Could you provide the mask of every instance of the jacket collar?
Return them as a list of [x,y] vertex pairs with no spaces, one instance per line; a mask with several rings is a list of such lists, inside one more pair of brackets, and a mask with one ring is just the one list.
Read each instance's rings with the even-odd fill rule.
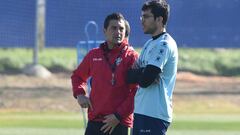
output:
[[114,47],[113,49],[109,49],[107,43],[108,42],[103,42],[105,43],[100,44],[100,48],[104,50],[102,51],[114,53],[120,52],[125,46],[129,46],[128,45],[126,42],[122,42]]

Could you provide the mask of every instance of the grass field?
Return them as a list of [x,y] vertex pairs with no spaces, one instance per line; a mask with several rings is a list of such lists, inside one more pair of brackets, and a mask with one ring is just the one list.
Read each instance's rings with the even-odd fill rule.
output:
[[[179,58],[178,71],[188,71],[199,74],[210,75],[238,76],[240,76],[240,64],[239,60],[240,56],[240,49],[199,49],[179,48]],[[75,47],[71,49],[69,48],[47,48],[39,52],[39,63],[46,67],[50,70],[55,70],[57,69],[62,71],[67,70],[71,71],[76,67],[77,63],[77,56]],[[16,71],[20,72],[23,67],[27,64],[31,64],[33,61],[33,53],[32,49],[22,49],[16,48],[14,49],[0,49],[0,72],[12,72]],[[140,53],[140,48],[135,49]]]
[[[220,100],[208,99],[205,98],[204,100],[200,99],[189,102],[182,99],[178,101],[178,105],[175,105],[175,111],[174,120],[169,130],[168,135],[240,135],[240,110],[239,105],[230,103],[232,100],[228,101],[224,98]],[[7,112],[0,111],[0,135],[83,135],[84,133],[83,123],[81,113],[77,113],[43,112]],[[211,75],[240,76],[240,64],[239,60],[240,56],[240,49],[193,49],[179,48],[179,71],[189,71],[200,74]],[[63,48],[61,49],[51,49],[47,48],[39,53],[39,63],[51,70],[54,71],[58,70],[69,71],[73,70],[76,66],[76,50]],[[21,72],[21,69],[27,64],[32,63],[32,49],[0,49],[0,73],[8,70],[12,73],[17,72]],[[236,88],[238,87],[234,86],[232,87]],[[187,100],[191,100],[188,97]]]
[[[81,118],[81,114],[79,113],[24,113],[0,113],[0,135],[54,135],[52,134],[61,135],[83,135],[84,133],[83,122]],[[240,124],[240,115],[236,114],[232,115],[228,114],[215,115],[211,114],[205,114],[199,115],[193,114],[191,115],[175,115],[173,124],[171,126],[168,133],[170,135],[203,135],[201,134],[210,135],[240,135],[240,130],[239,126]]]
[[[47,129],[45,128],[0,128],[0,135],[84,135],[84,129],[68,129],[60,128],[62,129],[56,128]],[[170,129],[167,134],[170,135],[239,135],[240,132],[238,131],[231,131],[213,130],[176,130]]]

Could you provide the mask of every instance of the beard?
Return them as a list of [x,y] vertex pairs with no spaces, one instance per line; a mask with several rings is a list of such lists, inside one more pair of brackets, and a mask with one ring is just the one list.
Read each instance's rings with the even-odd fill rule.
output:
[[144,34],[152,34],[156,32],[157,28],[153,26],[152,26],[150,27],[149,27],[145,29],[144,30]]

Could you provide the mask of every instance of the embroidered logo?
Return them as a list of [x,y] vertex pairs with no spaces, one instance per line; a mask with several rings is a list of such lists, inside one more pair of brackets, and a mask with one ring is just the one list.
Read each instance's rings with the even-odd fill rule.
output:
[[117,66],[121,63],[122,59],[123,58],[117,58],[116,60],[116,64]]
[[151,133],[151,130],[149,129],[140,129],[140,133]]
[[93,58],[93,61],[102,61],[102,58]]

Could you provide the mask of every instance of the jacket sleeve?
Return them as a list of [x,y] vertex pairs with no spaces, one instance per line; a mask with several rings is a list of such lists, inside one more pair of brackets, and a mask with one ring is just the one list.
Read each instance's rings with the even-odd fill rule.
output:
[[86,94],[87,86],[87,80],[90,74],[90,51],[84,58],[80,65],[74,70],[71,77],[72,87],[73,95],[75,98],[79,95],[81,94],[84,95]]
[[[117,112],[115,112],[119,115],[120,115],[121,118],[124,118],[128,116],[133,113],[134,107],[134,97],[136,93],[138,86],[137,84],[127,84],[129,89],[128,88],[129,92],[127,96],[125,101],[124,99],[124,102],[117,108]],[[128,69],[130,69],[134,63],[138,58],[138,56],[137,52],[134,52],[132,56],[131,57],[131,61],[130,61]]]

